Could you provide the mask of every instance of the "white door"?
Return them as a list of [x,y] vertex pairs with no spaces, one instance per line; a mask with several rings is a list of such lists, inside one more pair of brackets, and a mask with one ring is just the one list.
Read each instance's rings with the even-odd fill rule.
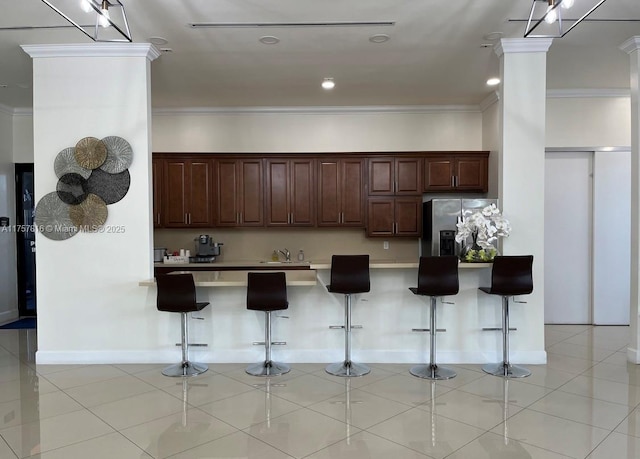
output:
[[545,324],[592,324],[591,294],[593,203],[592,171],[593,167],[593,152],[563,152],[561,153],[545,153],[545,250],[544,254],[545,304]]
[[631,152],[617,151],[615,152],[596,152],[594,167],[594,223],[593,262],[594,266],[593,277],[593,323],[597,325],[628,325],[630,318],[630,284],[631,204]]

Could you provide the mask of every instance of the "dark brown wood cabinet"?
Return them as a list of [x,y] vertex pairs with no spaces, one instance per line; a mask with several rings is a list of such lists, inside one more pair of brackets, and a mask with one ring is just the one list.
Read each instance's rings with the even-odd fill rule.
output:
[[216,160],[215,174],[217,187],[216,211],[216,226],[225,227],[258,226],[264,226],[263,208],[264,204],[263,195],[263,159],[242,159],[224,158]]
[[265,204],[266,226],[284,227],[293,226],[315,226],[315,160],[307,158],[283,159],[274,159],[270,158],[266,160],[265,187]]
[[446,192],[451,191],[474,192],[488,192],[488,154],[479,154],[469,155],[446,155],[429,157],[425,158],[424,175],[424,192]]
[[370,196],[381,195],[417,195],[422,193],[422,179],[423,159],[418,157],[381,157],[368,159],[368,193]]
[[317,225],[322,227],[343,226],[361,227],[365,225],[364,166],[364,158],[319,158],[318,163],[317,184],[318,188],[317,211]]
[[180,157],[166,158],[162,161],[161,201],[160,220],[161,226],[169,228],[211,227],[214,221],[213,217],[212,194],[213,189],[212,182],[212,160],[207,157],[201,159],[181,156]]
[[422,198],[418,196],[397,197],[390,196],[386,197],[370,197],[368,200],[368,213],[367,236],[372,237],[394,237],[398,236],[417,237],[421,236],[422,216]]
[[164,160],[159,158],[152,158],[152,178],[153,220],[153,224],[154,228],[162,227],[162,219],[163,215],[162,208],[162,197],[163,183],[162,179],[164,168],[163,169]]

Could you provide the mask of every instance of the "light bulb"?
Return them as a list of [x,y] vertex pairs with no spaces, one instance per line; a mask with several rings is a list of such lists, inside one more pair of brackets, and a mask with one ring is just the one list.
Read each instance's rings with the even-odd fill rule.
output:
[[110,26],[109,17],[109,13],[107,9],[102,9],[101,12],[103,14],[99,15],[99,16],[98,20],[101,27],[105,28]]
[[557,13],[554,8],[550,5],[547,10],[547,14],[545,15],[545,19],[544,19],[547,24],[553,24],[557,19]]
[[490,86],[494,86],[499,84],[501,80],[499,78],[495,77],[491,78],[489,78],[486,83],[486,84]]
[[80,4],[81,8],[85,13],[89,13],[92,9],[91,5],[89,1],[90,0],[81,0]]
[[325,78],[322,83],[322,88],[326,90],[330,90],[334,88],[335,87],[335,83],[333,79],[334,78]]
[[562,0],[561,6],[563,7],[561,8],[567,9],[571,8],[574,5],[575,1],[576,0]]

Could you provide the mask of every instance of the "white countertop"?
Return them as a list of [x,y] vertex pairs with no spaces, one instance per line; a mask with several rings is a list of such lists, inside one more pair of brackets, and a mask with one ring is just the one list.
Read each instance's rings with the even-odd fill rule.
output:
[[[176,271],[173,273],[192,273],[196,287],[226,287],[247,286],[247,274],[249,271],[242,270],[234,271]],[[286,278],[286,282],[288,286],[315,286],[317,283],[316,270],[285,270]],[[155,279],[149,279],[139,283],[140,286],[155,286]]]

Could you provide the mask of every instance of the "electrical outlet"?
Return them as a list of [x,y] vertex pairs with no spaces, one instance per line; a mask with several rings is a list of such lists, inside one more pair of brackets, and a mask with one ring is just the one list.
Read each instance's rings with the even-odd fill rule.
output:
[[384,250],[388,250],[389,248],[389,241],[384,241],[383,244],[383,248]]

